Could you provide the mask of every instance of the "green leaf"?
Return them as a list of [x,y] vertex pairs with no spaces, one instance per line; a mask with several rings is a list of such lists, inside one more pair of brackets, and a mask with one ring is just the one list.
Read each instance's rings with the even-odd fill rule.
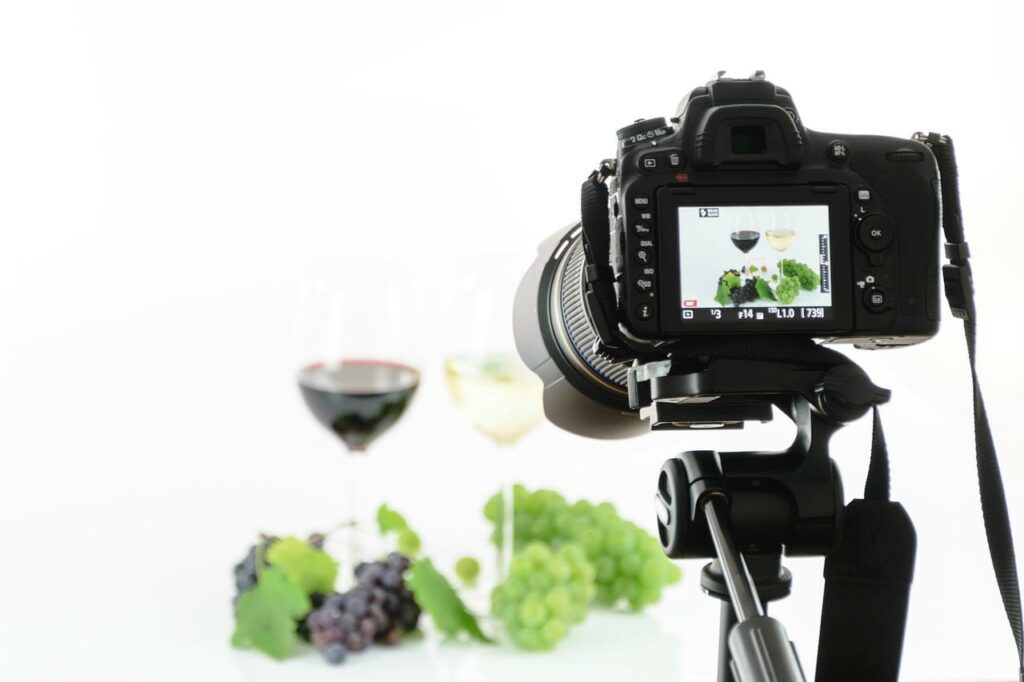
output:
[[719,281],[720,284],[725,284],[730,290],[741,285],[742,281],[740,275],[736,272],[731,270],[724,272]]
[[390,507],[385,503],[380,506],[377,513],[377,521],[380,532],[383,535],[392,532],[398,532],[408,529],[408,524],[404,517],[398,512]]
[[396,546],[399,552],[409,557],[414,557],[418,554],[421,547],[421,540],[418,534],[410,529],[407,528],[398,532],[396,540]]
[[315,593],[333,593],[338,570],[338,563],[323,551],[312,547],[308,543],[293,536],[289,536],[273,544],[267,552],[267,561],[272,565],[281,568],[288,579],[309,595]]
[[763,300],[776,300],[776,296],[773,292],[769,283],[760,277],[755,277],[755,285],[759,298]]
[[237,604],[235,612],[236,623],[231,642],[234,647],[242,649],[254,648],[278,660],[286,658],[292,651],[297,638],[296,631],[297,622],[310,610],[311,604],[303,590],[288,579],[283,569],[275,566],[260,571],[257,586],[242,594]]
[[463,632],[480,642],[493,642],[482,631],[475,616],[469,611],[445,577],[437,571],[429,559],[419,559],[412,566],[406,576],[406,585],[412,590],[416,602],[422,610],[429,614],[437,628],[446,635],[454,637]]
[[729,294],[731,290],[728,285],[723,282],[719,286],[714,299],[718,303],[722,306],[727,306],[731,305],[731,299]]
[[411,558],[417,555],[421,547],[421,541],[419,535],[409,527],[408,523],[402,514],[385,503],[380,506],[377,513],[377,523],[381,536],[394,535],[395,545],[399,552]]

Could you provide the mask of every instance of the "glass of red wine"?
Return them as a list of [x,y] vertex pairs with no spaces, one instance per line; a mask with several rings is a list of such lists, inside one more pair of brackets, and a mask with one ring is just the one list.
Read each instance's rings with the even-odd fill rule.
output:
[[401,419],[412,401],[420,381],[411,317],[415,284],[407,269],[400,264],[366,260],[335,260],[314,265],[301,280],[294,338],[296,377],[301,396],[317,421],[343,445],[343,509],[346,515],[333,533],[341,542],[339,548],[350,567],[361,557],[360,538],[367,535],[362,519],[358,491],[366,485],[363,463],[368,451]]

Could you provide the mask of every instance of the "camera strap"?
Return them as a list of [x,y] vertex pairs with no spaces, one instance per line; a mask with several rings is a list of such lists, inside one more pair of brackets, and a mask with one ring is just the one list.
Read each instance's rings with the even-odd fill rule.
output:
[[877,404],[873,409],[873,422],[871,457],[863,499],[855,499],[846,506],[839,546],[826,557],[824,566],[825,586],[823,599],[815,680],[822,682],[894,682],[898,680],[916,551],[916,533],[910,517],[900,504],[889,499],[890,484],[888,455]]
[[930,146],[936,158],[940,173],[943,227],[946,241],[945,252],[949,263],[942,268],[945,293],[953,315],[963,321],[973,386],[973,401],[976,456],[981,506],[989,551],[1001,598],[1017,646],[1019,679],[1024,682],[1024,632],[1018,572],[1006,498],[996,451],[985,407],[976,365],[977,316],[968,247],[964,233],[959,197],[957,166],[952,139],[935,133],[917,133],[913,138]]

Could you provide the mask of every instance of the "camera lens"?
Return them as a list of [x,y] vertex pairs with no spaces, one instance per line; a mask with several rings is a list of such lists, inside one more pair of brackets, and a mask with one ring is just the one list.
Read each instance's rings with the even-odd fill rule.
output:
[[540,246],[538,258],[524,277],[516,296],[514,322],[517,349],[524,361],[544,382],[544,407],[547,418],[556,425],[573,433],[596,438],[622,438],[640,435],[649,429],[628,407],[627,384],[628,364],[610,362],[594,351],[598,335],[587,307],[584,271],[586,265],[580,226],[576,223],[566,230],[562,230]]

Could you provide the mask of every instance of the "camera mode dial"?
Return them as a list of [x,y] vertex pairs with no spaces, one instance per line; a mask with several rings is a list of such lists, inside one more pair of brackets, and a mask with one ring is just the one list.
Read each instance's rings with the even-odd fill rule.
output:
[[616,135],[619,141],[628,144],[633,144],[651,139],[655,139],[668,133],[666,119],[663,117],[648,119],[639,119],[633,123],[622,128],[616,131]]

